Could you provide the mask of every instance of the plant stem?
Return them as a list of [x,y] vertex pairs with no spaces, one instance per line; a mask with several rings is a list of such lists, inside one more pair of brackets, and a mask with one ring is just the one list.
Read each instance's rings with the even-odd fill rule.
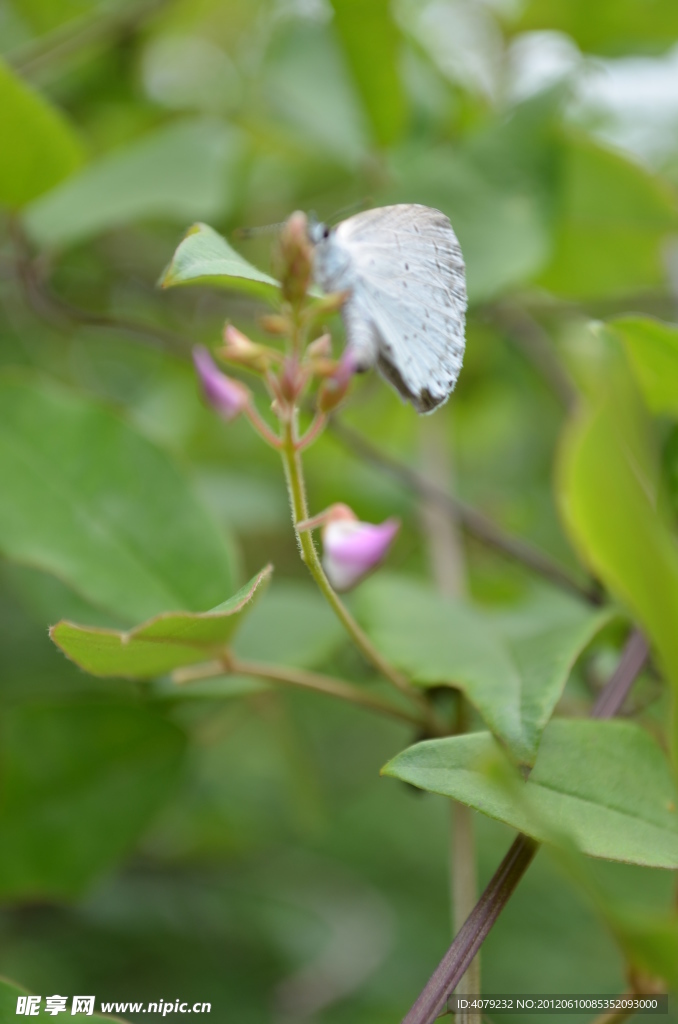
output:
[[[424,535],[427,539],[431,573],[441,596],[451,599],[460,599],[467,591],[465,555],[457,517],[428,493],[420,495],[420,512]],[[467,806],[457,801],[450,801],[450,889],[452,909],[452,934],[457,934],[472,911],[478,897],[473,813]],[[436,482],[442,493],[454,494],[454,472],[451,419],[449,415],[420,421],[420,457],[425,478]],[[458,995],[480,995],[480,957],[476,954],[456,989]],[[468,704],[461,691],[457,696],[457,735],[468,730]],[[455,1013],[456,1024],[481,1024],[482,1014],[475,1009],[464,1008]]]
[[281,451],[290,499],[296,536],[302,559],[306,565],[323,595],[360,651],[369,662],[402,693],[415,702],[421,716],[435,735],[441,734],[441,727],[427,701],[413,689],[405,677],[388,662],[374,646],[333,589],[323,569],[310,531],[299,532],[297,524],[309,518],[301,458],[297,445],[296,413],[292,413],[283,426],[283,441]]
[[344,681],[326,675],[299,669],[244,660],[233,659],[228,662],[229,671],[233,673],[265,679],[325,694],[385,715],[397,718],[421,729],[426,727],[427,723],[414,712],[397,706],[378,696]]
[[411,1009],[401,1024],[431,1024],[444,1009],[449,993],[455,989],[515,889],[538,849],[539,843],[524,835],[519,835],[513,844],[476,905],[460,930],[450,948]]
[[[471,961],[511,896],[539,848],[539,844],[527,835],[519,834],[471,913],[455,938],[450,948],[409,1012],[403,1019],[402,1024],[432,1024],[443,1009],[449,994],[456,988]],[[647,657],[645,640],[635,627],[629,636],[617,667],[591,712],[591,717],[608,719],[619,712]],[[645,646],[645,657],[639,656]]]

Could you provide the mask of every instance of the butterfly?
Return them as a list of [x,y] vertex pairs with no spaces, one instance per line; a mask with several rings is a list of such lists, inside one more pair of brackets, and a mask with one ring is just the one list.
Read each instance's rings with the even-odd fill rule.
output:
[[347,291],[341,311],[348,344],[361,371],[375,366],[383,376],[420,414],[429,413],[446,401],[453,390],[460,373],[465,345],[465,313],[467,304],[464,261],[459,244],[448,218],[439,211],[419,204],[401,204],[364,211],[341,222],[334,228],[309,219],[308,235],[314,250],[314,279],[326,293]]

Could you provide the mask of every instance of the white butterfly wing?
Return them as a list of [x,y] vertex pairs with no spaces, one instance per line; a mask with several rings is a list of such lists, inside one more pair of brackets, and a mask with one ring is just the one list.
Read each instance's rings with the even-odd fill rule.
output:
[[461,368],[465,344],[464,335],[466,296],[464,262],[458,242],[448,219],[439,211],[419,205],[399,205],[367,211],[342,222],[336,230],[336,244],[349,256],[354,273],[351,293],[343,309],[349,343],[367,354],[370,344],[380,371],[419,412],[431,411],[447,399],[455,386]]

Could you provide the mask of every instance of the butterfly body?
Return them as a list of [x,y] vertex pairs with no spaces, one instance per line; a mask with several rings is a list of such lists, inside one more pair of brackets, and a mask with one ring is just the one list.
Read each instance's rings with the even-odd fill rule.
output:
[[447,400],[458,379],[463,357],[466,302],[465,269],[460,248],[448,218],[439,211],[414,203],[368,210],[346,220],[331,230],[320,224],[311,224],[308,235],[314,246],[314,277],[325,292],[348,292],[342,311],[348,343],[361,370],[374,366],[421,413],[430,412]]

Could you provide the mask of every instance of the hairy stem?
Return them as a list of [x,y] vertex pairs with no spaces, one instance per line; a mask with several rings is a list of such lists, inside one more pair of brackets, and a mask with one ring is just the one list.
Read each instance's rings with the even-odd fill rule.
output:
[[283,442],[281,450],[290,499],[296,536],[302,559],[328,603],[366,660],[370,663],[403,694],[416,704],[421,717],[427,724],[427,728],[440,735],[441,727],[427,701],[413,689],[405,677],[384,658],[358,624],[332,587],[323,569],[310,531],[299,531],[296,525],[309,518],[301,458],[297,445],[296,419],[293,414],[283,426]]

